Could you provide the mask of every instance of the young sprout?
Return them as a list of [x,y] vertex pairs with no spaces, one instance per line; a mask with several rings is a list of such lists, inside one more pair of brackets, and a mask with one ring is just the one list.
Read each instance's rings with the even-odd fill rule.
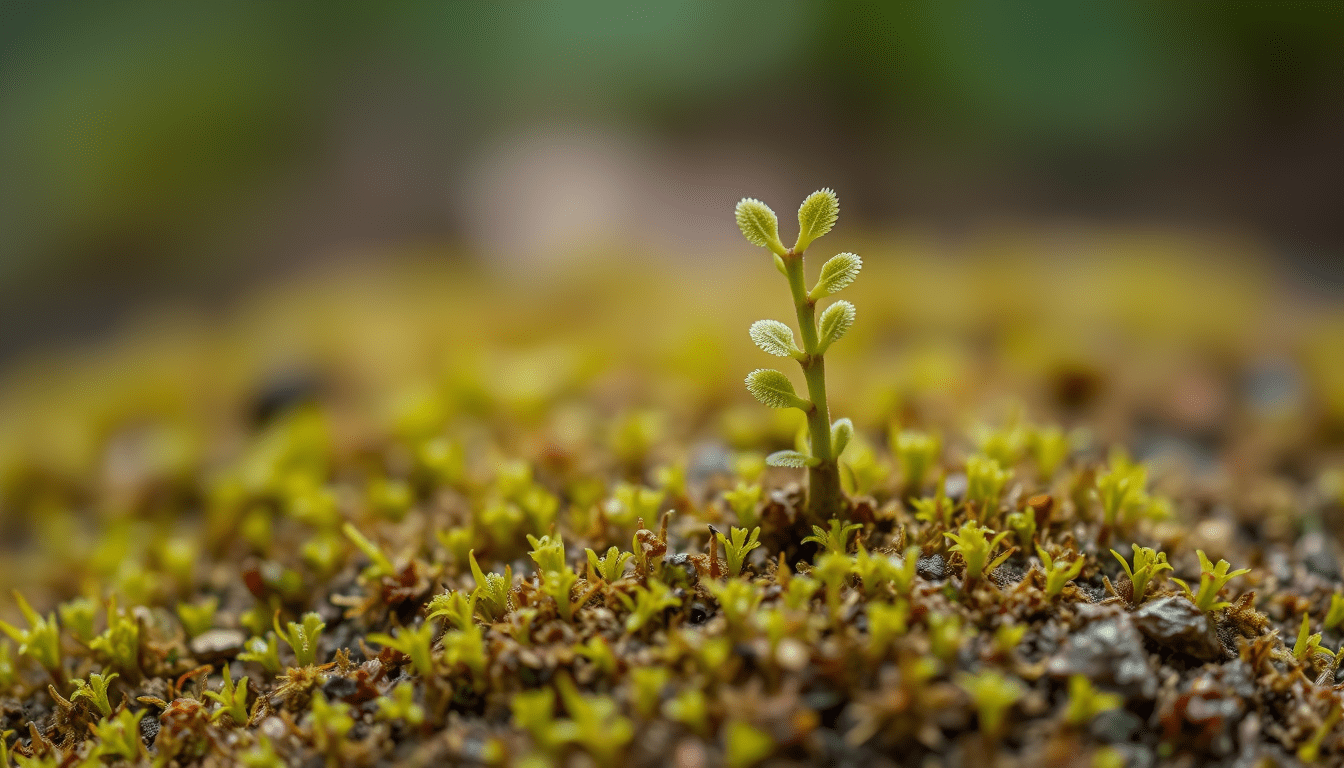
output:
[[542,575],[541,591],[555,601],[559,617],[565,621],[571,621],[575,610],[585,602],[590,592],[586,592],[576,600],[573,597],[573,589],[580,578],[571,570],[565,569],[560,571],[549,571]]
[[666,609],[680,605],[680,601],[667,585],[657,579],[649,578],[646,586],[637,586],[634,590],[634,598],[623,592],[616,593],[630,614],[625,621],[625,630],[632,634],[638,632]]
[[128,674],[138,673],[140,667],[139,661],[140,645],[140,622],[128,612],[117,610],[115,599],[110,599],[107,608],[107,628],[90,642],[89,647],[111,666]]
[[593,549],[585,549],[592,574],[596,575],[609,584],[618,580],[623,576],[627,562],[633,557],[633,553],[624,553],[620,551],[619,547],[612,545],[603,557],[599,558]]
[[912,545],[906,549],[898,565],[891,569],[889,573],[890,578],[897,593],[902,596],[909,597],[913,588],[914,582],[917,572],[920,549],[917,545]]
[[928,634],[931,652],[937,658],[949,666],[954,665],[962,644],[961,621],[955,613],[929,613],[925,619],[928,626]]
[[303,614],[302,623],[288,622],[285,629],[281,627],[277,610],[273,620],[276,635],[292,648],[298,667],[310,666],[316,663],[319,650],[320,635],[325,626],[318,614],[314,612]]
[[929,472],[937,463],[941,450],[940,440],[937,436],[909,430],[902,430],[891,438],[891,449],[896,458],[901,470],[902,480],[906,494],[917,494],[924,486]]
[[1034,545],[1037,528],[1036,514],[1033,508],[1028,506],[1021,510],[1009,513],[1006,518],[1007,527],[1014,533],[1020,547],[1030,547]]
[[708,703],[704,694],[699,688],[692,687],[687,689],[663,704],[662,711],[665,716],[674,721],[681,723],[700,736],[705,737],[709,735],[709,716]]
[[961,526],[958,533],[944,533],[945,537],[955,542],[954,546],[949,547],[949,552],[960,552],[966,565],[966,580],[968,584],[977,580],[984,574],[991,572],[1010,557],[1015,548],[1008,549],[992,560],[990,556],[1009,532],[995,533],[991,528],[979,526],[974,520],[965,523]]
[[1155,576],[1165,570],[1172,570],[1172,566],[1167,561],[1166,554],[1147,547],[1141,547],[1137,544],[1133,544],[1134,564],[1132,568],[1120,554],[1112,549],[1111,553],[1119,562],[1129,578],[1133,587],[1131,602],[1135,607],[1142,602],[1147,593],[1149,585]]
[[1111,457],[1109,470],[1097,474],[1095,493],[1101,503],[1103,511],[1103,520],[1106,526],[1113,527],[1119,522],[1131,520],[1142,508],[1148,505],[1149,499],[1145,489],[1147,482],[1147,471],[1142,465],[1132,464],[1120,453]]
[[750,768],[771,755],[775,750],[775,741],[770,735],[740,720],[733,720],[726,724],[723,729],[725,765],[729,768]]
[[612,675],[617,670],[617,658],[609,643],[601,635],[594,635],[584,644],[575,647],[575,654],[587,659],[601,675]]
[[103,717],[110,717],[113,708],[109,700],[107,691],[113,679],[119,676],[116,672],[105,676],[98,673],[91,673],[87,682],[78,678],[74,683],[76,688],[70,697],[70,701],[75,701],[79,699],[88,699],[95,710]]
[[465,629],[473,625],[477,600],[475,591],[469,594],[462,591],[452,591],[434,596],[426,606],[426,622],[439,618],[446,618],[456,629]]
[[395,576],[396,569],[391,560],[384,554],[380,548],[357,530],[351,523],[347,522],[342,527],[343,532],[370,561],[370,565],[364,569],[362,575],[365,579],[372,580]]
[[236,684],[232,681],[229,664],[225,663],[223,671],[223,677],[220,692],[206,691],[205,696],[219,703],[220,707],[211,716],[211,722],[217,722],[228,716],[236,726],[243,727],[247,725],[249,718],[246,704],[249,680],[247,676],[241,677]]
[[805,610],[809,605],[819,586],[819,582],[805,575],[798,575],[790,578],[784,594],[785,608],[796,611]]
[[89,642],[94,636],[94,620],[99,605],[94,599],[86,597],[79,597],[58,605],[58,613],[60,620],[60,624],[78,640],[85,643]]
[[930,498],[920,498],[910,499],[915,509],[915,515],[917,519],[923,522],[940,525],[944,528],[951,528],[956,505],[946,497],[945,488],[942,483],[938,483],[934,497]]
[[1014,678],[1007,678],[993,670],[986,670],[974,675],[964,673],[957,677],[957,684],[968,694],[978,711],[981,732],[991,739],[997,738],[1002,728],[1005,715],[1024,694],[1023,686]]
[[1294,657],[1299,661],[1312,662],[1317,655],[1325,655],[1333,658],[1335,654],[1320,645],[1322,637],[1321,633],[1309,634],[1309,613],[1304,613],[1297,638],[1292,652]]
[[58,680],[62,679],[62,669],[59,625],[54,612],[44,618],[35,611],[21,594],[15,590],[14,594],[20,610],[29,625],[28,629],[22,630],[4,621],[0,621],[0,629],[19,644],[18,653],[22,656],[29,656]]
[[140,721],[147,710],[133,711],[127,708],[119,711],[115,717],[105,717],[98,723],[92,727],[93,734],[99,744],[98,751],[103,755],[120,758],[130,764],[136,764],[145,753],[146,749],[141,738]]
[[816,525],[812,526],[813,534],[804,538],[801,543],[815,542],[823,547],[825,551],[846,554],[848,547],[848,540],[850,532],[861,529],[862,525],[857,523],[845,524],[837,518],[833,518],[829,520],[829,531]]
[[374,633],[368,636],[369,641],[395,650],[408,657],[415,672],[422,677],[427,677],[433,673],[433,666],[431,650],[435,634],[435,628],[432,620],[427,620],[417,627],[402,627],[393,635],[382,633]]
[[484,573],[477,562],[472,549],[468,554],[469,563],[476,586],[471,596],[475,604],[475,610],[479,612],[486,621],[491,622],[499,620],[508,612],[509,594],[512,583],[512,573],[511,566],[506,566],[505,574],[501,575],[493,572]]
[[910,607],[907,602],[886,603],[873,601],[867,604],[869,642],[868,651],[871,657],[879,658],[884,655],[895,638],[903,635],[907,632]]
[[1002,658],[1011,654],[1020,644],[1028,628],[1027,624],[1005,623],[999,625],[995,630],[993,637],[993,642],[995,650]]
[[267,632],[265,638],[259,637],[253,637],[245,645],[245,650],[237,656],[240,661],[257,663],[270,674],[277,675],[284,671],[279,658],[277,637],[273,632]]
[[656,516],[667,493],[662,490],[639,486],[620,481],[615,487],[612,496],[602,508],[607,520],[622,528],[628,528],[641,518],[651,519]]
[[1085,675],[1077,674],[1069,678],[1069,696],[1065,714],[1066,722],[1075,727],[1085,727],[1099,714],[1119,708],[1124,702],[1124,697],[1117,694],[1096,690]]
[[968,457],[966,464],[967,486],[966,498],[972,510],[979,508],[983,513],[992,512],[998,501],[1007,482],[1012,476],[1012,471],[1001,467],[1000,461],[979,454]]
[[1344,594],[1338,593],[1333,593],[1330,602],[1323,624],[1324,628],[1328,630],[1334,629],[1344,622]]
[[1078,576],[1085,564],[1085,558],[1080,556],[1069,564],[1062,560],[1055,561],[1047,551],[1038,546],[1036,550],[1044,566],[1046,577],[1046,586],[1045,593],[1046,599],[1050,600],[1059,595],[1066,584]]
[[759,526],[752,530],[749,536],[745,529],[734,527],[730,528],[730,537],[724,537],[723,533],[715,532],[724,549],[729,579],[740,574],[747,555],[751,550],[761,546],[758,540],[760,530]]
[[657,713],[663,692],[670,680],[670,671],[664,666],[638,667],[630,671],[631,698],[635,711],[644,718],[651,718]]
[[723,492],[723,499],[734,513],[737,518],[738,523],[748,528],[755,527],[760,520],[757,508],[761,501],[763,493],[760,483],[749,484],[740,480],[735,489]]
[[1036,465],[1039,479],[1047,484],[1070,453],[1071,447],[1068,436],[1057,426],[1034,429],[1028,438],[1028,449]]
[[415,695],[414,686],[408,681],[403,681],[394,687],[389,695],[380,697],[374,701],[378,708],[375,714],[376,719],[385,722],[403,722],[412,727],[419,727],[425,721],[425,710],[421,705],[415,702]]
[[1227,561],[1220,559],[1215,567],[1202,550],[1196,550],[1201,566],[1200,582],[1198,593],[1193,593],[1185,581],[1173,577],[1173,581],[1180,585],[1189,599],[1205,613],[1227,607],[1230,603],[1218,600],[1219,592],[1231,579],[1250,572],[1249,568],[1228,572],[1230,565]]
[[350,714],[351,709],[350,705],[340,701],[329,703],[325,695],[319,690],[314,695],[311,701],[310,720],[311,737],[314,745],[319,751],[327,754],[335,759],[346,736],[356,723]]
[[211,596],[197,603],[178,603],[177,608],[178,616],[188,637],[195,637],[211,629],[214,625],[215,616],[218,606],[218,598]]
[[447,631],[443,636],[442,641],[445,661],[450,668],[454,668],[460,664],[466,667],[478,680],[484,676],[487,655],[481,627],[474,625],[465,629]]
[[564,572],[569,571],[566,559],[564,543],[560,534],[542,536],[540,539],[528,534],[527,539],[532,548],[529,554],[536,564],[538,573],[543,574],[543,581],[547,572]]
[[718,602],[730,628],[736,633],[748,625],[749,620],[761,602],[762,594],[753,583],[743,580],[731,579],[724,582],[708,582],[707,587]]
[[573,725],[567,730],[572,734],[572,740],[584,748],[599,766],[616,766],[621,764],[620,758],[626,745],[634,736],[634,729],[629,720],[619,715],[615,702],[607,696],[582,696],[567,675],[561,675],[556,682],[556,688]]
[[773,252],[776,266],[788,280],[803,345],[799,347],[790,328],[780,321],[759,320],[750,327],[750,336],[760,349],[772,355],[795,358],[801,366],[807,384],[808,400],[798,396],[788,378],[779,371],[760,369],[747,376],[747,388],[760,401],[771,408],[794,407],[806,412],[809,437],[809,452],[783,451],[771,455],[766,461],[774,466],[808,467],[808,511],[814,521],[838,517],[843,499],[837,459],[854,431],[847,418],[831,423],[826,393],[824,354],[828,347],[844,335],[854,322],[856,309],[848,301],[835,301],[817,319],[817,301],[844,289],[856,279],[862,265],[859,256],[844,252],[826,261],[812,290],[805,287],[804,252],[811,242],[830,231],[838,217],[838,197],[828,188],[810,195],[799,208],[799,237],[792,248],[785,248],[779,238],[777,217],[766,204],[748,197],[737,204],[735,214],[740,229],[748,241]]
[[826,588],[827,603],[830,608],[832,619],[838,618],[841,606],[841,589],[853,569],[853,561],[848,555],[834,551],[827,551],[820,556],[813,571],[821,580]]

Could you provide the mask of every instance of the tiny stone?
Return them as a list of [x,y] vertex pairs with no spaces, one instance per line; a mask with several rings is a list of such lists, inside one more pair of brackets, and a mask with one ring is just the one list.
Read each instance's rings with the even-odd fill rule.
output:
[[211,663],[232,658],[242,651],[246,637],[240,630],[217,628],[208,630],[190,641],[189,648],[193,656],[198,660],[204,663]]

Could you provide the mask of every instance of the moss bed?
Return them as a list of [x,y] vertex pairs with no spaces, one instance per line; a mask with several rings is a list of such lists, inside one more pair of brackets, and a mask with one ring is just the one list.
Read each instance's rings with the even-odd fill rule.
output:
[[[775,306],[772,290],[744,289],[726,310],[696,285],[751,285],[738,274],[697,282],[637,273],[577,276],[531,291],[429,269],[291,288],[237,310],[228,323],[163,319],[104,344],[14,369],[0,399],[0,476],[8,636],[0,642],[0,755],[20,765],[847,765],[1149,766],[1342,764],[1344,743],[1336,650],[1344,641],[1344,591],[1336,535],[1342,514],[1339,314],[1296,307],[1292,323],[1269,322],[1288,306],[1251,280],[1211,278],[1196,266],[1072,268],[1048,281],[991,253],[952,264],[874,250],[853,348],[831,364],[836,413],[853,417],[857,434],[841,461],[848,498],[843,521],[807,520],[800,471],[764,467],[765,453],[793,446],[800,422],[752,404],[739,385],[754,358],[741,321]],[[1138,597],[1127,573],[1138,547],[1167,558]],[[1248,572],[1201,587],[1202,554]]]

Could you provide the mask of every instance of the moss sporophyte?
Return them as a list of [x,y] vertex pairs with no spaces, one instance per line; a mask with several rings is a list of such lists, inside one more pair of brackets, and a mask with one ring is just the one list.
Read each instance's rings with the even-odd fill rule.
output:
[[795,359],[802,369],[807,387],[807,398],[799,397],[786,374],[770,369],[756,369],[746,379],[747,388],[761,403],[774,408],[792,407],[802,410],[807,416],[809,451],[778,451],[766,459],[773,466],[807,468],[808,482],[807,509],[812,520],[820,521],[841,516],[843,501],[838,459],[854,431],[848,418],[831,422],[826,390],[824,355],[828,348],[845,334],[855,321],[855,306],[842,300],[832,303],[817,317],[817,302],[852,284],[861,269],[861,259],[853,253],[840,253],[824,263],[819,278],[810,291],[805,284],[804,253],[812,242],[828,233],[838,219],[839,199],[831,189],[823,189],[807,197],[798,210],[799,234],[793,247],[787,248],[780,242],[777,216],[765,203],[747,197],[736,205],[736,220],[747,241],[772,251],[776,267],[787,279],[803,344],[800,349],[788,325],[776,320],[759,320],[750,326],[750,338],[766,353]]

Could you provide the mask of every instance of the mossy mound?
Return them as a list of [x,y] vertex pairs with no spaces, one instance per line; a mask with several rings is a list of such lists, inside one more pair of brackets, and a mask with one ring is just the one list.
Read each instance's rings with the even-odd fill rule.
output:
[[[1335,650],[1344,642],[1344,586],[1334,531],[1344,510],[1339,314],[1302,308],[1284,325],[1274,294],[1175,263],[1063,268],[1045,293],[1040,273],[990,257],[947,264],[872,249],[854,299],[866,312],[831,368],[839,412],[852,416],[857,433],[840,461],[848,499],[842,521],[808,520],[798,471],[764,467],[764,454],[793,445],[800,421],[754,405],[738,388],[754,354],[741,329],[773,296],[732,273],[685,279],[635,273],[578,278],[531,291],[424,270],[281,291],[224,324],[162,322],[103,348],[30,365],[12,374],[0,404],[0,499],[6,554],[0,577],[38,610],[7,609],[12,641],[0,641],[0,724],[9,758],[22,765],[191,764],[866,765],[1340,765],[1344,752]],[[1203,313],[1179,303],[1202,290]]]

